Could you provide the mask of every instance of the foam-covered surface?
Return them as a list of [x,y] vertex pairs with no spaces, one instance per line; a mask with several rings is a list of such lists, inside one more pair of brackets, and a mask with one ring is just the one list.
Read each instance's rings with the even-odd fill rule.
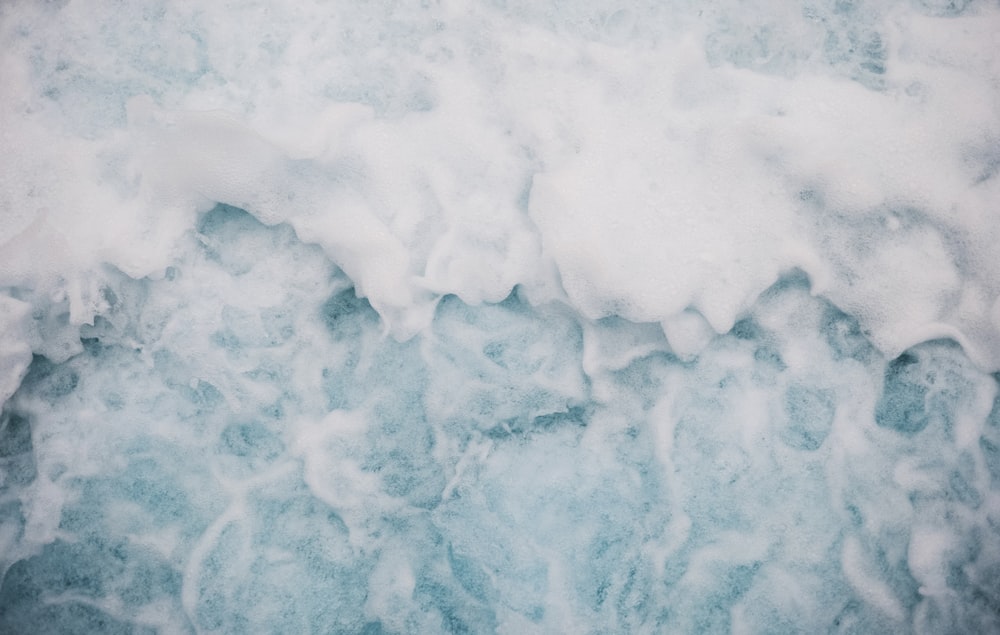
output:
[[1000,631],[1000,140],[1000,5],[987,1],[643,3],[499,3],[15,2],[0,8],[0,633],[873,632],[966,633]]

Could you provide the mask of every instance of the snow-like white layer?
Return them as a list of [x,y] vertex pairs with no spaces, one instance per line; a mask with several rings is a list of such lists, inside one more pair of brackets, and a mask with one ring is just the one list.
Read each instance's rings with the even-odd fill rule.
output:
[[[653,14],[580,5],[578,18],[514,7],[352,8],[297,3],[296,9],[135,5],[121,11],[73,1],[60,8],[19,4],[5,9],[1,135],[6,156],[0,191],[6,221],[0,231],[0,286],[39,285],[71,294],[74,324],[87,323],[98,308],[85,283],[102,262],[135,276],[160,275],[176,255],[176,240],[215,201],[243,207],[266,223],[288,222],[348,273],[398,338],[427,330],[435,300],[450,292],[470,302],[499,301],[518,283],[535,299],[560,296],[589,318],[615,314],[637,321],[661,321],[693,308],[723,333],[781,273],[797,267],[810,274],[815,290],[858,317],[879,348],[891,356],[929,337],[956,337],[979,364],[1000,369],[1000,259],[995,257],[1000,129],[1000,10],[984,4],[955,17],[937,17],[902,6],[860,8],[819,16],[817,6],[796,15],[761,7],[745,14],[674,9]],[[759,31],[746,37],[729,32],[740,15]]]

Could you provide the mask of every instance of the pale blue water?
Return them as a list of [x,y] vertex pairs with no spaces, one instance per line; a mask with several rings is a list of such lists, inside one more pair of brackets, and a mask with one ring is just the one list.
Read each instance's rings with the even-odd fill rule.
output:
[[[4,530],[22,540],[31,527],[24,503],[46,479],[63,486],[58,534],[38,551],[9,564],[0,593],[7,632],[132,632],[136,629],[214,632],[492,632],[520,623],[545,631],[573,624],[597,631],[725,632],[738,623],[752,632],[885,632],[914,623],[937,632],[988,632],[997,626],[997,529],[983,512],[1000,479],[1000,400],[989,411],[973,407],[996,394],[996,379],[976,369],[951,341],[930,341],[888,361],[869,344],[852,318],[810,294],[803,276],[783,278],[730,333],[715,338],[698,360],[682,363],[640,325],[608,318],[586,337],[578,319],[561,306],[530,307],[515,290],[503,303],[470,308],[452,295],[441,300],[430,332],[401,344],[381,336],[378,316],[319,251],[298,242],[285,226],[266,228],[240,209],[219,207],[205,215],[187,253],[166,279],[133,281],[109,270],[109,312],[79,334],[85,351],[58,365],[38,355],[3,412]],[[306,265],[280,298],[254,297],[255,312],[215,302],[210,322],[197,317],[207,299],[185,295],[182,285],[222,277],[236,294],[254,295],[252,283],[274,261]],[[937,527],[949,537],[941,563],[931,572],[946,588],[945,600],[925,600],[909,563],[915,523]],[[580,365],[592,338],[623,350],[650,339],[657,350],[638,355],[618,369],[588,377]],[[890,616],[851,581],[842,555],[846,541],[857,542],[865,575],[886,591],[900,612]],[[321,432],[305,432],[303,421],[321,421],[330,412],[360,413],[364,426],[327,420]],[[782,358],[796,346],[809,346],[815,368],[791,371]],[[974,425],[979,438],[964,449],[955,441],[960,425]],[[54,303],[38,307],[35,319],[44,324],[66,308]],[[796,316],[784,332],[764,326],[775,313]],[[253,247],[267,246],[263,262],[246,258]],[[863,435],[856,449],[838,438]],[[78,454],[94,458],[86,467],[76,464]],[[184,342],[182,354],[161,343]]]

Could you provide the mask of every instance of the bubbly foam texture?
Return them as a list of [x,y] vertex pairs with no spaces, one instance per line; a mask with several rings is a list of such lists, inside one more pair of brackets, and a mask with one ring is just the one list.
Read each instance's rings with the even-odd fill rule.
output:
[[0,632],[286,632],[992,632],[1000,627],[1000,261],[993,252],[1000,237],[1000,7],[987,2],[728,3],[497,3],[386,4],[82,2],[6,3],[0,10],[0,166]]

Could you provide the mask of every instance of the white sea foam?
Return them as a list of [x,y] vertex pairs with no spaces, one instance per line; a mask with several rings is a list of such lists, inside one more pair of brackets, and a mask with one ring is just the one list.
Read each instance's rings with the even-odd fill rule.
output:
[[988,2],[670,3],[297,3],[89,2],[5,3],[0,14],[0,403],[0,631],[51,623],[53,632],[147,628],[180,633],[284,630],[326,632],[933,632],[997,630],[1000,569],[1000,260],[994,254],[1000,235],[1000,8]]

